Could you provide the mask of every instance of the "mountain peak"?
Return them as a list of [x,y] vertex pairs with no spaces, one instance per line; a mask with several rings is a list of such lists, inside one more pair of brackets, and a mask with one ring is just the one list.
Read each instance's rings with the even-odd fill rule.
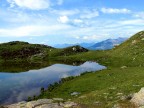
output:
[[106,50],[114,48],[115,45],[118,45],[125,41],[127,38],[124,38],[120,37],[116,39],[108,39],[101,42],[99,42],[95,44],[90,47],[89,48],[89,49],[94,50]]

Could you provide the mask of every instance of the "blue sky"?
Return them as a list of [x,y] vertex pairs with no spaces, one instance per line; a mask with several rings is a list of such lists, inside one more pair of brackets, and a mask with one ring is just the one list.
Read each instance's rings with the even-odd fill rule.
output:
[[97,42],[105,39],[112,38],[125,37],[129,37],[135,33],[139,31],[144,30],[144,6],[143,8],[144,0],[0,0],[0,42],[17,41],[15,40],[23,41],[27,41],[33,43],[47,44],[49,45],[67,43],[93,42]]

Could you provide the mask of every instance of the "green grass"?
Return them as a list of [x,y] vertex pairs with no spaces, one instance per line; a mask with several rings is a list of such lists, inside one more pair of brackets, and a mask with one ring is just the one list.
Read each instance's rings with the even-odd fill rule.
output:
[[[144,46],[144,40],[143,42],[144,36],[144,32],[139,32],[131,38],[119,46],[111,50],[105,51],[93,51],[85,52],[74,55],[62,56],[58,56],[54,58],[58,60],[73,61],[96,61],[99,63],[108,67],[108,69],[104,70],[98,72],[85,74],[79,77],[77,77],[70,81],[61,84],[50,92],[47,91],[41,94],[39,98],[49,98],[58,97],[66,99],[71,99],[76,102],[80,104],[82,108],[84,107],[93,108],[110,108],[114,105],[118,103],[124,108],[132,108],[136,107],[129,102],[129,101],[131,97],[129,95],[139,91],[142,86],[143,88],[144,84]],[[73,92],[78,92],[82,93],[78,96],[74,97],[69,94]],[[121,68],[122,66],[126,66],[125,70]],[[122,101],[122,97],[127,97],[123,100]]]
[[[124,69],[118,68],[114,68],[101,71],[98,72],[85,74],[79,77],[77,77],[70,81],[66,82],[54,89],[50,92],[46,92],[41,95],[40,94],[40,98],[47,98],[58,97],[66,99],[72,99],[72,100],[81,104],[96,106],[95,103],[99,101],[102,105],[103,106],[107,107],[111,107],[118,102],[123,102],[120,100],[122,97],[123,96],[127,96],[132,93],[138,92],[140,88],[144,86],[144,78],[143,80],[144,74],[144,67],[139,68],[137,67],[133,67]],[[80,92],[81,94],[80,96],[76,97],[74,97],[70,95],[73,92]]]
[[[80,107],[85,108],[85,107],[92,108],[110,108],[114,105],[118,103],[125,108],[129,107],[131,108],[135,107],[129,102],[130,96],[127,96],[134,93],[140,90],[140,88],[144,86],[144,46],[144,32],[140,32],[136,34],[131,38],[119,46],[111,50],[103,51],[88,51],[84,49],[82,50],[74,51],[72,46],[68,48],[62,49],[44,49],[48,55],[46,58],[50,60],[62,61],[67,62],[79,62],[77,63],[88,61],[95,61],[103,65],[107,66],[108,69],[92,73],[88,73],[65,82],[55,87],[50,91],[47,90],[41,94],[38,98],[51,98],[55,97],[67,99],[71,99],[76,102],[80,104]],[[69,95],[73,92],[78,92],[82,93],[78,96],[73,96]],[[40,59],[36,57],[36,58],[33,59],[37,61]],[[123,66],[127,66],[126,67],[125,69],[120,68]],[[122,97],[126,97],[125,100],[121,100]],[[15,50],[18,48],[11,48]],[[80,46],[76,46],[74,47],[78,47]]]
[[36,44],[30,44],[26,42],[14,41],[12,42],[4,43],[0,44],[0,60],[3,61],[11,61],[9,60],[15,61],[13,60],[17,61],[26,60],[31,60],[31,57],[35,55],[39,56],[37,55],[40,54],[44,54],[41,56],[47,56],[49,49],[53,49],[53,48],[48,46]]

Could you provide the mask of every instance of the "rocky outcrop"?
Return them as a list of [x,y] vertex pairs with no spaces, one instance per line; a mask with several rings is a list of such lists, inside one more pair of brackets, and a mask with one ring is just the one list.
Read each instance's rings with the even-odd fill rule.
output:
[[66,102],[62,101],[64,100],[60,98],[56,98],[52,99],[42,99],[35,101],[25,102],[25,101],[10,105],[4,106],[4,108],[74,108],[78,105],[75,103],[70,101]]
[[144,88],[140,88],[142,89],[137,93],[136,92],[131,100],[132,104],[133,103],[140,108],[144,108]]

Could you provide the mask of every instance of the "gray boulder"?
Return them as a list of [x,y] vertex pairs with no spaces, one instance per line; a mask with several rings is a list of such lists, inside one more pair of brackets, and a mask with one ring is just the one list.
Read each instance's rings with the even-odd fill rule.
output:
[[131,100],[131,102],[135,104],[136,106],[140,107],[144,106],[144,88],[140,88],[142,89],[137,93],[136,92]]

